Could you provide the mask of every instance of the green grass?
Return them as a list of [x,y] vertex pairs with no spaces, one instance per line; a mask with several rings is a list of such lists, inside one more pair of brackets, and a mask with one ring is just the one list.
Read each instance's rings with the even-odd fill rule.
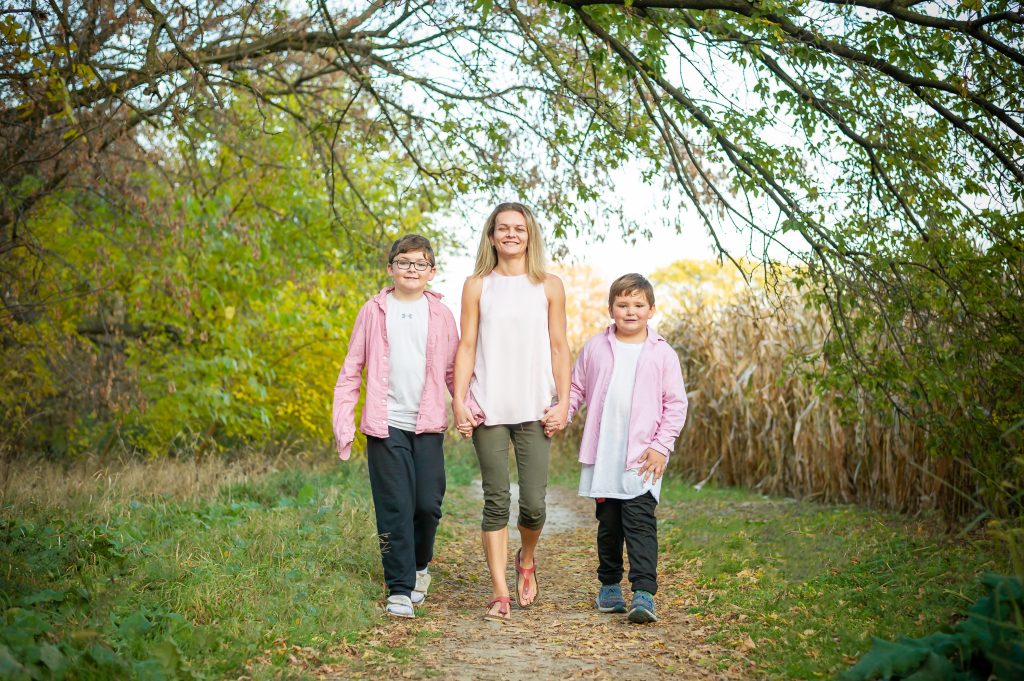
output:
[[449,433],[445,442],[445,468],[448,487],[469,485],[480,478],[479,467],[471,440],[464,440],[460,436]]
[[983,592],[977,578],[983,570],[1009,571],[1005,546],[977,535],[969,541],[945,534],[933,523],[908,519],[850,506],[829,506],[763,497],[741,491],[706,488],[697,493],[690,485],[673,481],[666,484],[660,510],[662,564],[687,564],[699,574],[693,592],[668,595],[698,616],[715,622],[716,640],[739,653],[748,637],[756,647],[745,652],[756,664],[758,672],[773,678],[801,679],[832,678],[870,648],[872,635],[889,640],[903,634],[918,637],[946,628]]
[[[383,585],[365,464],[354,462],[321,470],[302,467],[274,472],[213,490],[207,498],[178,501],[153,493],[105,505],[102,513],[83,502],[66,511],[27,503],[0,508],[0,678],[61,677],[71,679],[142,678],[306,678],[304,658],[330,664],[329,651],[341,642],[377,649],[361,637],[380,617],[377,611]],[[756,676],[803,679],[832,677],[869,649],[872,637],[921,636],[947,627],[982,591],[976,579],[982,570],[1008,572],[1005,544],[976,533],[969,541],[945,535],[932,524],[850,507],[831,507],[708,488],[700,492],[670,478],[659,511],[663,568],[685,565],[697,580],[676,592],[659,594],[659,607],[683,607],[707,622],[716,640],[736,653],[722,667],[745,655],[756,664]],[[437,541],[451,539],[457,517],[476,517],[478,506],[464,501],[464,487],[479,476],[471,445],[451,442],[446,463],[450,492]],[[578,464],[563,457],[552,465],[553,483],[575,486]],[[415,654],[415,640],[409,649],[388,644],[378,651],[400,663]],[[740,653],[748,636],[756,648]]]
[[179,502],[127,500],[110,515],[94,517],[86,508],[72,513],[37,508],[0,508],[0,598],[5,611],[0,627],[0,678],[29,678],[30,668],[70,678],[217,678],[247,673],[256,678],[303,676],[301,670],[289,669],[288,656],[295,646],[323,649],[365,629],[379,617],[374,611],[383,584],[364,464],[354,463],[324,471],[289,470],[273,473],[255,482],[224,487],[213,499]]

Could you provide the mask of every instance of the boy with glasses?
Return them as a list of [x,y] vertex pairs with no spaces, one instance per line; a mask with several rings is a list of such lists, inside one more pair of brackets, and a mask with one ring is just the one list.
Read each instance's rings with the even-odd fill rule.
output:
[[387,271],[394,282],[365,303],[357,316],[334,394],[333,428],[341,460],[348,460],[355,435],[354,413],[365,367],[367,391],[359,429],[367,439],[367,460],[384,574],[389,593],[385,612],[396,617],[414,618],[413,606],[424,600],[431,580],[428,570],[446,486],[442,443],[448,425],[445,390],[452,394],[455,355],[459,340],[453,315],[440,300],[442,295],[425,289],[436,273],[434,254],[429,241],[420,235],[407,235],[394,242],[390,250]]

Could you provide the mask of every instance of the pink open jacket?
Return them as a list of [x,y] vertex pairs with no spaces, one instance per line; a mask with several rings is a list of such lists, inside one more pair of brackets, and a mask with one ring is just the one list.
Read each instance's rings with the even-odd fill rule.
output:
[[[678,356],[666,340],[648,328],[648,335],[638,361],[632,398],[628,435],[627,470],[638,466],[638,460],[649,447],[669,457],[685,422],[688,402]],[[595,463],[604,404],[613,372],[615,329],[614,323],[603,333],[593,337],[586,342],[578,357],[573,370],[569,404],[570,419],[583,404],[587,404],[586,420],[578,460],[586,465]]]
[[[394,286],[383,289],[363,306],[357,316],[348,346],[348,351],[335,386],[332,417],[334,434],[341,460],[349,459],[355,435],[355,407],[359,397],[362,372],[366,368],[366,396],[359,429],[365,435],[388,438],[387,405],[389,378],[389,347],[386,328],[386,295],[394,290]],[[454,384],[454,361],[459,338],[452,312],[440,300],[441,294],[428,290],[423,293],[427,298],[429,311],[425,382],[416,425],[415,433],[444,432],[448,425],[445,389],[452,395]]]

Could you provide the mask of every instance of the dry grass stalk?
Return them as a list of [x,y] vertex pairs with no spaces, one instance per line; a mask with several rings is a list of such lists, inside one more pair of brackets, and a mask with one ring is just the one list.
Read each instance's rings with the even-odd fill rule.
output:
[[[721,485],[738,486],[771,494],[832,503],[857,503],[907,513],[939,508],[951,520],[974,511],[962,490],[970,490],[970,471],[957,461],[931,458],[924,451],[924,435],[886,404],[869,404],[861,399],[859,419],[845,423],[834,395],[818,395],[812,383],[800,374],[801,358],[817,356],[828,327],[824,315],[807,310],[796,297],[768,300],[763,293],[748,291],[740,295],[711,297],[712,305],[693,295],[666,301],[659,330],[679,352],[690,399],[688,420],[671,461],[672,472],[698,482],[709,479]],[[584,420],[579,417],[555,443],[562,461],[575,461]]]
[[277,457],[253,454],[230,461],[215,457],[205,457],[201,459],[111,460],[104,461],[94,458],[64,464],[43,459],[4,461],[0,489],[0,505],[16,507],[36,506],[65,509],[87,509],[101,515],[109,513],[118,505],[128,500],[176,500],[207,497],[217,493],[222,486],[247,481],[288,464]]
[[826,334],[827,320],[791,299],[783,306],[773,305],[754,292],[737,302],[713,307],[695,304],[679,313],[674,326],[662,332],[679,351],[691,401],[687,423],[673,458],[673,469],[699,481],[714,469],[713,479],[723,485],[737,485],[766,493],[830,502],[854,502],[904,512],[941,508],[949,515],[958,515],[964,502],[955,488],[964,484],[962,467],[926,456],[921,433],[884,404],[861,404],[861,417],[853,423],[843,423],[838,405],[827,395],[817,395],[812,384],[801,377],[792,359],[816,355]]

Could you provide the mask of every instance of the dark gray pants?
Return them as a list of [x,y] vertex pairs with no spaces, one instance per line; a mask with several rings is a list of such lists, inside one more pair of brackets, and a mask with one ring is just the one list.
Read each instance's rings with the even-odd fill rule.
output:
[[616,585],[620,583],[624,571],[623,554],[623,544],[625,543],[630,565],[629,578],[633,590],[643,590],[655,594],[657,590],[657,570],[658,548],[656,513],[657,502],[651,492],[635,498],[626,500],[609,498],[596,503],[596,517],[598,521],[597,544],[599,563],[597,574],[602,585]]
[[514,445],[519,483],[519,508],[518,525],[533,530],[539,530],[543,527],[546,516],[545,498],[550,454],[550,439],[544,435],[542,424],[538,420],[519,424],[486,426],[482,425],[474,429],[473,440],[480,467],[484,499],[482,526],[483,531],[496,531],[508,526],[510,511],[510,481],[508,460],[510,440]]
[[417,569],[423,570],[432,559],[434,542],[439,521],[442,516],[441,507],[446,487],[442,433],[416,434],[389,426],[389,437],[385,439],[367,436],[367,460],[385,580],[390,595],[410,595],[415,585]]

